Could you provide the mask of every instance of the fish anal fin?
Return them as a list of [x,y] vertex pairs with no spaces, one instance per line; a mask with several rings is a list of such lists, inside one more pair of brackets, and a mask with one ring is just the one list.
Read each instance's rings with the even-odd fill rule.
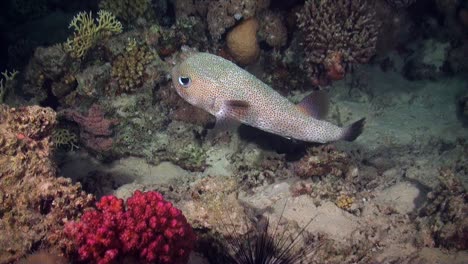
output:
[[329,98],[327,93],[323,91],[317,91],[313,92],[302,99],[302,100],[297,106],[300,111],[317,119],[321,119],[325,118],[328,113],[329,102]]

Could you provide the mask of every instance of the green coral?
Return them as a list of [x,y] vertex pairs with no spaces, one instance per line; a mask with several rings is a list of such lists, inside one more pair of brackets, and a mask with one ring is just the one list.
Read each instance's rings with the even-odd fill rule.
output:
[[1,74],[3,77],[4,78],[0,78],[0,103],[3,103],[4,99],[6,94],[10,88],[12,83],[15,79],[16,76],[19,72],[15,70],[8,72],[10,71],[5,70],[4,72],[1,72]]
[[113,14],[107,11],[100,10],[95,24],[95,20],[92,16],[92,13],[82,12],[78,13],[72,20],[69,27],[75,30],[73,37],[68,39],[64,46],[66,51],[69,52],[72,57],[77,58],[81,58],[99,41],[106,37],[122,32],[122,24],[117,20]]
[[78,140],[76,134],[73,133],[66,129],[60,128],[55,130],[54,130],[52,134],[52,141],[54,145],[54,146],[59,147],[66,146],[70,147],[70,151],[73,151],[75,147],[75,149],[79,148],[76,144]]
[[[141,46],[137,44],[135,39],[130,40],[124,53],[116,58],[112,66],[112,77],[117,80],[118,86],[116,89],[115,94],[130,93],[134,92],[143,85],[145,71],[145,67],[155,58],[155,54],[145,45]],[[110,93],[112,92],[108,91],[106,92]]]
[[100,9],[108,10],[115,14],[118,17],[122,19],[127,22],[131,22],[140,17],[144,17],[149,9],[151,0],[102,0],[99,4]]

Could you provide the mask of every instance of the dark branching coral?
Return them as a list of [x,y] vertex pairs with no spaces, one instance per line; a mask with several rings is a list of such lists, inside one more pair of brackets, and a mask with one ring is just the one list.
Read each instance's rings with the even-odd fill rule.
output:
[[347,1],[349,0],[324,0],[322,1],[307,1],[302,9],[298,14],[299,27],[303,35],[303,40],[302,44],[305,52],[305,67],[310,77],[316,84],[325,83],[331,80],[338,80],[344,78],[345,73],[351,69],[352,64],[361,63],[366,63],[374,55],[376,46],[378,31],[378,25],[374,8],[365,0]]

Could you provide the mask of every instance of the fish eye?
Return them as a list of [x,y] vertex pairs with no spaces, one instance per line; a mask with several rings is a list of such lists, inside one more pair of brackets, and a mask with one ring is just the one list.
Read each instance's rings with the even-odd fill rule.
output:
[[179,84],[186,88],[188,88],[188,87],[191,83],[191,81],[190,77],[188,77],[180,76],[178,79]]

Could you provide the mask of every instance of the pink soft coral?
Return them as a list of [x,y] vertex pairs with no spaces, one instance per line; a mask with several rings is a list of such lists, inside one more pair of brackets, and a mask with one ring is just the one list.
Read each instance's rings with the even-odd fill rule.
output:
[[101,264],[114,263],[119,257],[131,255],[138,258],[147,263],[176,264],[186,263],[190,252],[194,248],[195,236],[191,227],[179,209],[175,208],[171,203],[164,200],[161,194],[154,192],[143,193],[137,190],[132,197],[127,200],[127,209],[124,208],[124,201],[113,196],[104,196],[97,205],[97,210],[85,212],[80,222],[71,222],[66,226],[65,233],[74,240],[77,247],[80,260]]

